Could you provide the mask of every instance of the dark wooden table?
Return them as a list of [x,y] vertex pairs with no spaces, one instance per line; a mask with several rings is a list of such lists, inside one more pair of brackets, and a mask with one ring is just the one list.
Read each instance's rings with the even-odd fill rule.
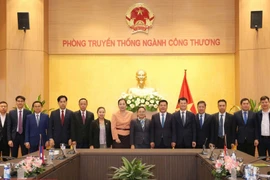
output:
[[[133,150],[129,149],[80,149],[77,154],[69,155],[65,160],[53,160],[54,164],[46,167],[46,171],[38,176],[30,179],[64,180],[107,180],[112,172],[109,167],[113,166],[118,167],[122,165],[121,157],[125,157],[130,160],[136,157],[142,159],[143,163],[152,164],[156,165],[153,171],[156,180],[209,180],[214,179],[211,172],[214,167],[213,162],[205,155],[201,154],[202,149],[137,149]],[[248,164],[250,162],[256,161],[256,158],[236,150],[236,156],[244,158],[244,163]],[[259,169],[261,173],[267,173],[270,169],[269,167]],[[19,162],[22,158],[8,161],[14,163]],[[266,163],[263,161],[258,161],[255,163]],[[3,167],[0,167],[0,172],[3,172]],[[218,154],[220,150],[215,150],[215,153]]]

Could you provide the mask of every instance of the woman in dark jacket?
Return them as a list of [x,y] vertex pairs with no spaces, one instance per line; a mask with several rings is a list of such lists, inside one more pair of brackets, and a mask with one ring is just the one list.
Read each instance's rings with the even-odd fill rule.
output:
[[109,120],[105,119],[105,112],[106,112],[104,107],[99,107],[97,110],[98,117],[99,118],[94,121],[92,121],[90,128],[90,135],[89,139],[90,143],[90,149],[99,148],[111,148],[112,144],[112,142],[111,123]]

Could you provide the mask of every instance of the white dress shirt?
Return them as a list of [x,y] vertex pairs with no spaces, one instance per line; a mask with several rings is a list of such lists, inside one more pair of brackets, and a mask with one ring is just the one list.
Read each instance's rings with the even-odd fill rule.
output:
[[269,129],[269,111],[266,112],[262,111],[262,115],[261,130],[261,135],[264,136],[270,136]]
[[199,122],[200,120],[200,116],[202,116],[202,126],[204,123],[205,117],[205,113],[201,114],[198,114]]
[[160,122],[162,125],[162,114],[164,114],[164,124],[166,120],[166,116],[167,112],[163,113],[160,112]]
[[62,116],[62,111],[64,111],[64,116],[65,118],[66,110],[67,109],[60,109],[60,119]]
[[5,115],[0,114],[1,122],[3,128],[5,124],[6,114],[3,114]]

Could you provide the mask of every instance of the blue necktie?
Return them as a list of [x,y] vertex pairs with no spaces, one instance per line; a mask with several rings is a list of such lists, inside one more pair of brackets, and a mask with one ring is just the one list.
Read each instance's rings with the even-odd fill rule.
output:
[[37,126],[39,126],[39,115],[37,113],[36,118]]
[[165,117],[164,119],[164,114],[162,112],[162,128],[164,127]]
[[219,131],[218,135],[219,137],[223,137],[223,116],[221,113],[220,117],[219,126]]
[[141,125],[143,130],[144,130],[145,124],[145,120],[140,120]]
[[244,121],[246,125],[247,123],[247,113],[248,112],[244,111]]
[[200,124],[201,129],[203,125],[202,119],[202,115],[200,115],[200,120],[199,118]]

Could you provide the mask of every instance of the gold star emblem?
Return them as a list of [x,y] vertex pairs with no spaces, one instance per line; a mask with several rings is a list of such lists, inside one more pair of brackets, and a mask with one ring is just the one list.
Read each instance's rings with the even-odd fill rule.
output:
[[139,14],[143,15],[143,10],[139,8],[139,10],[137,10],[137,15],[141,15]]

